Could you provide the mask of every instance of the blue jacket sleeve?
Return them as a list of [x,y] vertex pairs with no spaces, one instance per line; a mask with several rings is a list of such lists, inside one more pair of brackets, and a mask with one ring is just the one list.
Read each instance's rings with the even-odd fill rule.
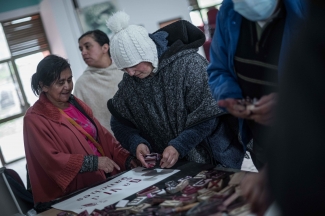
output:
[[192,149],[197,145],[202,142],[205,138],[209,136],[217,126],[219,120],[217,118],[213,118],[213,119],[205,121],[181,132],[177,137],[169,142],[169,145],[174,147],[178,152],[180,154],[180,158],[182,158]]
[[233,5],[231,1],[225,0],[218,13],[216,23],[217,23],[215,32],[212,41],[210,49],[210,63],[207,70],[209,78],[209,85],[213,96],[217,101],[222,99],[229,98],[242,98],[242,92],[237,82],[237,78],[235,74],[233,63],[233,59],[237,44],[240,28],[241,18],[239,14],[233,11]]
[[142,137],[140,136],[139,131],[138,129],[129,127],[121,123],[113,116],[111,118],[111,128],[113,132],[116,139],[121,143],[122,147],[128,150],[131,154],[135,156],[136,154],[136,149],[139,144],[142,143],[148,146],[148,147],[151,152],[151,147],[148,141]]

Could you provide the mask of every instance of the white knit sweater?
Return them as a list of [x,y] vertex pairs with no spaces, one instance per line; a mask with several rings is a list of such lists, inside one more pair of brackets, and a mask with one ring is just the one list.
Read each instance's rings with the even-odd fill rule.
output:
[[109,67],[105,68],[101,68],[87,67],[83,74],[80,76],[76,82],[74,90],[74,95],[85,102],[86,104],[90,106],[92,110],[94,115],[102,125],[112,133],[110,125],[111,114],[107,108],[107,101],[112,98],[118,89],[118,84],[122,79],[123,75],[122,71],[117,69],[116,65],[113,62]]

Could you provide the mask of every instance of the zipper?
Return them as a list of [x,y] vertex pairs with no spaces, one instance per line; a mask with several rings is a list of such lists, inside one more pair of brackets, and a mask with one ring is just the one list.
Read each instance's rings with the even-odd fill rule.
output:
[[259,54],[259,41],[257,41],[255,45],[255,50],[256,54]]

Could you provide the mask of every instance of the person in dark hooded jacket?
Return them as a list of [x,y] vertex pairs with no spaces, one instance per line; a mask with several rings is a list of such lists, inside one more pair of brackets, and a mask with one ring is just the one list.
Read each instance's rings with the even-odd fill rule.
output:
[[108,28],[114,33],[111,39],[111,56],[117,67],[125,72],[122,80],[119,84],[117,93],[107,103],[108,108],[112,114],[111,123],[112,131],[123,147],[127,149],[141,161],[144,167],[149,167],[144,159],[145,155],[153,152],[162,154],[161,168],[170,168],[181,158],[200,163],[220,164],[226,167],[240,168],[244,157],[244,149],[238,138],[238,124],[235,118],[221,110],[212,96],[208,84],[207,69],[208,61],[197,52],[199,47],[205,42],[204,33],[187,21],[181,20],[160,29],[152,34],[148,34],[144,27],[135,25],[129,25],[129,16],[124,12],[120,11],[112,15],[107,21]]

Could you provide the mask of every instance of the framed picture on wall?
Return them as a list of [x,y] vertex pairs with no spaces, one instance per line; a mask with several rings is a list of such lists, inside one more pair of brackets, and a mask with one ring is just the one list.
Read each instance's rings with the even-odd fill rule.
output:
[[105,2],[101,3],[95,4],[82,8],[79,9],[78,12],[83,32],[88,32],[86,31],[98,29],[106,33],[108,36],[112,34],[112,32],[108,29],[106,25],[106,21],[113,13],[117,11],[117,7],[116,6],[113,2],[109,1]]
[[159,23],[159,28],[162,28],[174,22],[181,20],[181,17],[177,17],[179,18],[176,18],[160,22]]

